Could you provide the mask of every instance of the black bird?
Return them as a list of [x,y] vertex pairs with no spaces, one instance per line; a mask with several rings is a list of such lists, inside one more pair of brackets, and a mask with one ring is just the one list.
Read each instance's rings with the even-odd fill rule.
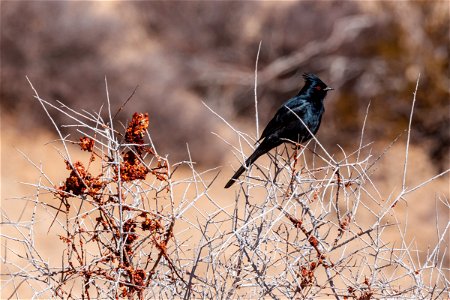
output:
[[262,155],[285,142],[298,143],[302,143],[308,141],[312,136],[299,119],[300,118],[313,134],[317,133],[321,122],[321,118],[324,111],[323,101],[328,91],[333,89],[329,87],[314,74],[304,74],[305,84],[298,94],[284,103],[278,110],[273,118],[267,125],[258,141],[260,143],[253,153],[237,171],[224,187],[229,188],[248,167]]

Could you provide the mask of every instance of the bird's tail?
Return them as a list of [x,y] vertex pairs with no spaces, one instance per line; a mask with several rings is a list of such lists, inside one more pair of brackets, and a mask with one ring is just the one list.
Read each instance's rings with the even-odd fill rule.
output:
[[252,154],[245,162],[236,172],[232,177],[227,183],[224,188],[228,188],[231,187],[243,172],[255,161],[262,155],[266,153],[271,149],[274,147],[267,147],[269,144],[264,141],[263,141]]
[[246,170],[246,166],[244,165],[242,165],[236,172],[232,177],[227,183],[225,186],[225,188],[227,188],[231,187],[242,173]]

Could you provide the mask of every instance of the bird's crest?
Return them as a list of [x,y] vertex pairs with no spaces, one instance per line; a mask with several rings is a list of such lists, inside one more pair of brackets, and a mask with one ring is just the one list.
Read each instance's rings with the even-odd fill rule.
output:
[[315,75],[311,73],[304,73],[303,76],[306,82],[310,82],[317,81],[321,82],[321,80]]

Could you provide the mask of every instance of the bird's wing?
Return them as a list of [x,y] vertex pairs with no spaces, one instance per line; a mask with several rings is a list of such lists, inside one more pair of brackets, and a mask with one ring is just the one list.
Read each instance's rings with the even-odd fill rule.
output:
[[294,121],[294,122],[298,121],[298,117],[302,117],[305,113],[307,105],[307,101],[302,101],[302,99],[294,99],[289,100],[280,107],[273,118],[269,122],[263,131],[259,140],[259,141],[269,136],[288,124]]

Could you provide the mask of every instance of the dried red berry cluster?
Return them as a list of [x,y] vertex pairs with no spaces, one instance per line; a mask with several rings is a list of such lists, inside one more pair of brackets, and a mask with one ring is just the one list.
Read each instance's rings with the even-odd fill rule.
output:
[[144,137],[149,124],[149,118],[147,113],[144,114],[135,112],[132,117],[132,121],[130,121],[128,126],[126,130],[125,139],[127,143],[136,144],[140,145],[144,144]]
[[85,151],[92,152],[93,150],[94,144],[94,140],[90,138],[86,137],[82,137],[81,139],[80,137],[80,146],[83,151]]
[[300,267],[300,271],[298,275],[301,280],[300,287],[302,289],[312,284],[315,278],[315,277],[314,273],[317,266],[316,262],[312,262],[308,265],[305,265]]
[[57,189],[59,190],[58,194],[64,198],[69,198],[69,192],[77,196],[84,194],[87,194],[94,197],[101,191],[106,184],[100,177],[101,176],[94,177],[87,171],[82,163],[78,161],[72,165],[66,160],[66,168],[71,171],[70,175],[66,180],[64,184]]

